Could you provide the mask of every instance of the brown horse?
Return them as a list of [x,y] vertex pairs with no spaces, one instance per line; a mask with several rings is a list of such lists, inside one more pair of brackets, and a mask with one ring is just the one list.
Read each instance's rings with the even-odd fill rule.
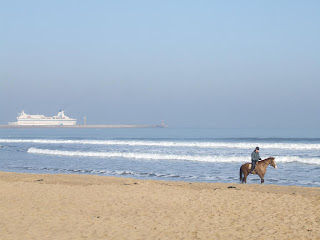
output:
[[[261,184],[265,183],[264,182],[264,174],[265,176],[267,166],[270,165],[276,169],[277,168],[276,164],[274,160],[276,158],[272,157],[270,157],[268,158],[257,162],[255,169],[251,174],[258,174],[261,180]],[[249,174],[250,174],[251,168],[251,163],[244,163],[240,168],[240,181],[242,181],[242,183],[246,183],[246,179]],[[244,175],[242,178],[242,174]]]

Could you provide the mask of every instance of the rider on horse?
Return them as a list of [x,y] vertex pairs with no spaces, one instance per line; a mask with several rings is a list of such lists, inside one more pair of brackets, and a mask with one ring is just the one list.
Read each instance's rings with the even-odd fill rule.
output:
[[251,173],[254,171],[256,164],[258,160],[261,160],[259,153],[259,147],[256,147],[254,151],[252,152],[251,157],[252,164],[251,165]]

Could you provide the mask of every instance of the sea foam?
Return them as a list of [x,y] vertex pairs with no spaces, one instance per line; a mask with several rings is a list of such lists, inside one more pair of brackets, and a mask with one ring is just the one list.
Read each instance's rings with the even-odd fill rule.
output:
[[72,144],[95,145],[111,145],[134,146],[143,146],[166,147],[185,147],[208,148],[222,148],[251,149],[257,145],[261,148],[268,149],[307,150],[320,150],[320,144],[316,143],[271,143],[261,142],[257,143],[249,142],[212,142],[190,141],[186,142],[182,141],[152,141],[130,140],[65,140],[43,139],[0,139],[0,142],[5,143],[24,143],[47,144]]
[[[157,160],[177,160],[188,161],[211,162],[248,162],[249,159],[247,157],[235,156],[226,156],[220,155],[216,156],[212,155],[187,155],[165,154],[146,153],[126,152],[109,152],[87,151],[66,151],[46,149],[41,149],[32,147],[26,152],[34,154],[41,154],[63,156],[67,156],[74,157],[72,156],[83,157],[88,157],[111,158],[121,158],[134,159]],[[274,156],[277,162],[289,163],[293,162],[297,162],[307,164],[313,164],[320,165],[320,158],[303,158],[295,156]]]

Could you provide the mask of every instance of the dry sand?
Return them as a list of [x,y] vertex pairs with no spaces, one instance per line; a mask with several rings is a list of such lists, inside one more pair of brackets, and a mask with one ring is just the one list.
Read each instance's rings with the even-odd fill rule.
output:
[[82,175],[49,175],[8,173],[0,172],[0,239],[178,239],[320,239],[320,188],[293,187],[269,185],[254,185],[171,182]]

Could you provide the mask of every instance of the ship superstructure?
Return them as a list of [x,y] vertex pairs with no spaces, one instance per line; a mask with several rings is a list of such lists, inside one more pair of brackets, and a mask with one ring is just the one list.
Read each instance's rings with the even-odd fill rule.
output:
[[64,113],[64,111],[60,111],[57,116],[49,117],[47,117],[43,115],[31,115],[27,114],[23,111],[18,115],[17,120],[17,122],[10,122],[7,124],[11,125],[15,125],[36,126],[49,126],[76,125],[76,119],[71,118],[66,116]]

